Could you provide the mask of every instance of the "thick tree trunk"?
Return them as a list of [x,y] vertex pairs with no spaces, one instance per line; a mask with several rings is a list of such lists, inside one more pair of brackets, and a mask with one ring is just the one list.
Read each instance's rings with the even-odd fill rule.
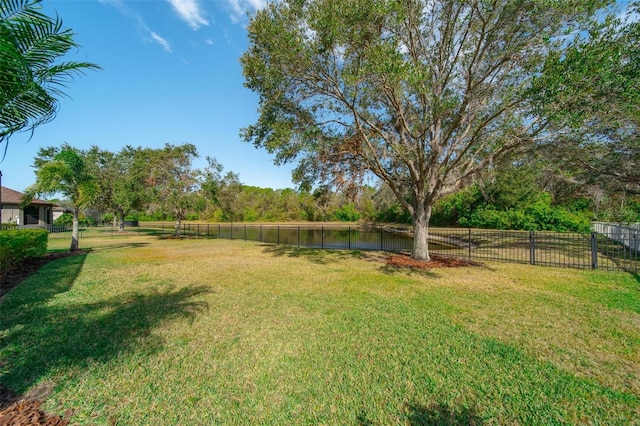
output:
[[428,243],[429,227],[429,223],[431,212],[431,206],[425,206],[423,202],[422,205],[416,206],[415,212],[413,218],[413,248],[412,257],[415,259],[429,261],[430,257]]
[[180,231],[181,225],[181,218],[176,218],[176,219],[174,231],[174,235],[175,237],[179,237],[181,234],[181,229]]
[[119,232],[123,232],[125,228],[124,224],[125,218],[125,216],[124,211],[119,211],[118,214],[118,228]]
[[75,207],[73,212],[72,229],[72,233],[70,251],[73,252],[79,250],[79,209]]

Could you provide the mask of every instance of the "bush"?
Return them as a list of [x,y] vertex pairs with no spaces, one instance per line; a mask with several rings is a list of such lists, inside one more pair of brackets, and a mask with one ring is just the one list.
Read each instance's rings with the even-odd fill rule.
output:
[[69,213],[65,213],[60,216],[54,220],[53,224],[57,226],[72,226],[73,216],[73,215]]
[[28,258],[41,256],[47,253],[48,231],[44,229],[24,229],[20,230],[9,230],[0,232],[0,271],[4,271]]
[[335,217],[338,221],[347,222],[357,222],[360,218],[360,213],[358,212],[353,204],[347,204],[342,207],[335,212]]
[[570,232],[590,232],[590,220],[584,215],[574,213],[558,207],[551,207],[545,200],[534,203],[523,210],[516,210],[512,209],[501,211],[488,207],[476,209],[467,217],[462,217],[459,222],[460,226],[475,228],[509,230],[520,230]]
[[[59,226],[71,227],[73,222],[73,215],[70,213],[64,213],[56,219],[53,223],[54,225]],[[80,226],[96,226],[96,222],[94,218],[89,216],[85,217],[86,216],[81,216],[78,221]]]

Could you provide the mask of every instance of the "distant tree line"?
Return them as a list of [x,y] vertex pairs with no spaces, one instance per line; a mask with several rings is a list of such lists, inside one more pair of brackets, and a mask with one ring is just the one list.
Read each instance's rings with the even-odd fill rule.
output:
[[[411,217],[385,184],[361,185],[346,192],[327,186],[319,186],[310,190],[261,188],[242,184],[238,174],[224,169],[214,158],[207,158],[206,168],[195,168],[193,164],[199,153],[192,144],[168,145],[157,149],[127,146],[116,153],[96,147],[81,151],[68,145],[41,149],[34,163],[38,179],[27,194],[63,192],[66,199],[60,202],[78,213],[79,222],[89,225],[107,222],[116,224],[123,230],[125,220],[154,221],[174,221],[178,234],[183,220],[197,220],[213,222],[258,222],[319,221],[411,223]],[[588,231],[592,220],[627,222],[640,221],[640,198],[593,185],[579,184],[560,179],[546,168],[547,161],[531,157],[527,162],[507,162],[494,169],[487,179],[477,181],[467,189],[441,199],[434,206],[432,225],[439,226],[533,230]],[[68,214],[58,219],[59,224],[73,224],[73,215]],[[61,161],[71,162],[72,168],[60,166]],[[65,169],[69,175],[67,180],[62,179]],[[79,184],[73,177],[83,177]]]

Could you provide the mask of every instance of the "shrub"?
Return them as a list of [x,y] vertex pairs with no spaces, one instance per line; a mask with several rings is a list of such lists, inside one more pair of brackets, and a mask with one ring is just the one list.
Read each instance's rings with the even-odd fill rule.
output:
[[44,255],[47,251],[48,231],[44,229],[24,229],[20,230],[9,230],[0,232],[0,271],[4,271],[13,266],[19,264],[25,259]]
[[[70,213],[64,213],[55,220],[53,224],[57,226],[63,226],[68,227],[72,226],[73,220],[73,215]],[[90,216],[81,216],[78,221],[80,226],[96,226],[96,222],[94,218]]]
[[53,224],[59,226],[71,226],[72,224],[73,219],[73,215],[69,213],[65,213],[60,216],[54,220]]
[[590,232],[590,221],[584,214],[574,213],[558,207],[551,207],[546,201],[539,201],[522,210],[513,209],[502,211],[487,207],[474,210],[468,217],[462,217],[459,221],[460,226],[476,228],[510,230],[541,230],[563,232]]
[[339,208],[335,213],[335,218],[340,221],[345,222],[357,222],[360,218],[360,213],[358,212],[353,204],[347,204]]

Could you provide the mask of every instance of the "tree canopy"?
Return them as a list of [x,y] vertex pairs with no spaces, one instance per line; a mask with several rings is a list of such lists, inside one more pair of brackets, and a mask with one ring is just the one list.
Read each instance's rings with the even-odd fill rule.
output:
[[574,38],[562,52],[554,52],[548,59],[542,72],[533,86],[543,114],[551,120],[550,130],[553,134],[548,143],[542,146],[544,155],[555,167],[556,173],[567,180],[586,187],[594,187],[609,193],[633,194],[640,195],[640,80],[640,24],[637,17],[640,12],[640,1],[634,1],[629,4],[625,13],[611,14],[602,20],[593,21],[588,30]]
[[319,181],[347,187],[372,173],[386,184],[411,216],[414,227],[413,257],[428,260],[428,225],[434,203],[443,196],[466,186],[501,158],[533,143],[544,128],[544,121],[533,114],[529,90],[536,74],[540,73],[547,55],[563,47],[563,37],[608,2],[603,0],[539,1],[509,0],[416,0],[400,1],[378,0],[286,0],[272,4],[252,16],[248,29],[250,45],[241,60],[247,87],[260,94],[258,121],[242,130],[244,139],[275,154],[275,162],[299,161],[294,177],[304,185]]

